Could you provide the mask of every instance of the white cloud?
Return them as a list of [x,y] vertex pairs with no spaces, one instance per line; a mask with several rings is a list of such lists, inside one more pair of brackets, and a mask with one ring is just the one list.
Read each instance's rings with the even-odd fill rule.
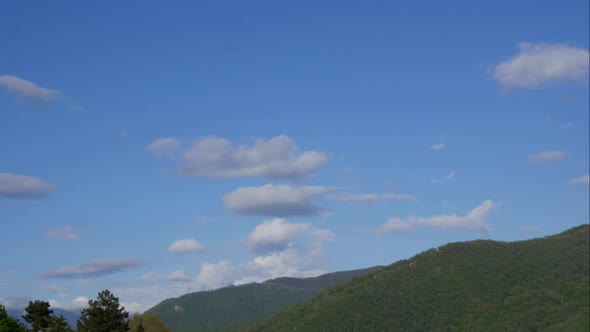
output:
[[276,218],[259,224],[248,236],[247,243],[250,249],[255,252],[282,251],[288,247],[303,233],[310,229],[311,225],[307,223],[290,223],[285,220],[286,219]]
[[180,281],[187,282],[192,280],[191,276],[185,271],[183,270],[177,270],[175,271],[166,277],[166,280],[171,281]]
[[30,81],[25,80],[13,75],[0,75],[0,88],[3,88],[8,91],[15,94],[20,100],[31,103],[40,104],[46,104],[57,100],[61,93],[60,91],[41,87]]
[[437,144],[433,144],[431,147],[432,150],[441,150],[445,148],[446,146],[446,144],[442,143],[435,143]]
[[157,157],[169,157],[173,156],[176,151],[180,148],[181,142],[177,139],[173,137],[167,137],[152,141],[146,148],[146,149]]
[[493,76],[505,89],[520,88],[532,88],[537,87],[549,82],[561,81],[582,80],[587,79],[590,59],[589,52],[585,49],[568,46],[567,44],[527,43],[521,43],[519,46],[519,52],[516,56],[509,60],[501,63],[496,66],[493,71]]
[[66,226],[59,228],[53,228],[46,231],[47,236],[59,239],[73,240],[77,240],[78,236],[71,225],[66,225]]
[[589,175],[585,175],[577,178],[572,179],[567,183],[571,184],[579,184],[590,185],[590,177]]
[[337,193],[339,194],[327,195],[325,199],[344,202],[351,202],[366,203],[382,201],[395,200],[413,200],[417,198],[413,195],[405,194],[386,193],[376,194],[374,193],[364,194]]
[[71,279],[78,278],[82,279],[100,276],[124,271],[145,265],[144,263],[138,259],[129,257],[130,258],[108,258],[92,260],[77,266],[66,266],[53,269],[38,275],[38,277],[43,279],[58,278]]
[[438,183],[450,181],[454,179],[455,177],[455,173],[456,172],[452,171],[445,176],[441,178],[437,179],[435,179],[431,180],[431,183]]
[[544,151],[534,154],[532,154],[528,156],[528,160],[531,162],[540,163],[552,162],[559,161],[563,159],[565,154],[563,151]]
[[223,260],[216,263],[203,262],[195,281],[196,287],[201,290],[218,288],[230,285],[236,285],[254,282],[259,282],[283,276],[298,277],[312,277],[328,272],[323,266],[324,254],[323,250],[325,243],[334,241],[335,235],[330,230],[310,228],[305,234],[306,242],[287,247],[283,251],[264,254],[257,256],[251,260],[236,266],[229,261]]
[[407,219],[391,218],[379,228],[381,233],[405,231],[410,230],[418,226],[423,226],[444,229],[454,229],[481,232],[484,233],[492,233],[491,227],[485,222],[490,212],[496,205],[490,200],[486,200],[479,206],[470,211],[466,216],[459,216],[455,214],[449,215],[444,215],[428,217],[411,217]]
[[[241,263],[235,264],[228,260],[222,260],[215,262],[201,261],[199,272],[195,275],[191,275],[183,270],[178,270],[166,276],[160,276],[152,274],[126,282],[134,287],[110,286],[114,293],[121,297],[121,301],[133,301],[141,304],[142,308],[148,309],[165,298],[177,297],[194,291],[209,290],[231,285],[237,285],[252,282],[260,282],[270,279],[284,276],[299,277],[310,277],[319,275],[327,272],[324,251],[325,245],[335,239],[334,233],[327,229],[317,229],[310,225],[305,227],[297,226],[293,228],[287,227],[268,227],[274,229],[278,229],[277,233],[272,232],[269,236],[274,237],[274,243],[280,243],[286,238],[290,238],[287,246],[276,246],[274,251],[254,251],[255,256]],[[247,245],[252,244],[256,248],[260,248],[258,241],[264,242],[262,230],[270,224],[253,230],[250,234],[257,234],[249,237],[245,241]],[[286,229],[293,229],[298,236],[293,238],[288,234],[280,234]]]
[[245,215],[274,216],[278,217],[316,215],[326,213],[326,210],[315,206],[310,202],[313,198],[330,190],[330,188],[315,186],[305,186],[268,184],[257,187],[243,187],[223,196],[223,202],[225,207],[236,213]]
[[7,173],[0,173],[0,196],[16,199],[27,199],[44,197],[45,196],[55,189],[55,186],[33,177]]
[[70,311],[78,311],[88,306],[88,304],[89,298],[82,296],[80,296],[75,298],[70,301],[59,301],[54,299],[50,299],[49,301],[50,307],[62,309]]
[[291,179],[304,178],[308,176],[316,169],[323,165],[328,160],[328,156],[325,152],[311,151],[305,151],[300,153],[298,147],[292,139],[284,135],[267,139],[256,139],[252,146],[244,145],[234,146],[230,141],[219,137],[204,137],[197,140],[181,153],[179,174],[186,176],[197,176],[218,178],[258,177]]
[[205,247],[193,238],[189,238],[187,239],[178,239],[168,247],[167,252],[175,254],[185,254],[197,252],[205,252]]

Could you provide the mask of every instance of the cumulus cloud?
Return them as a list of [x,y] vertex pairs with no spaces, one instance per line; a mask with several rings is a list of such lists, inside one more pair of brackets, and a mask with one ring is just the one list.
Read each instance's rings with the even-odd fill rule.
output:
[[263,222],[257,226],[248,236],[247,243],[250,249],[255,252],[282,251],[288,247],[299,237],[305,232],[310,229],[311,225],[307,223],[290,223],[285,220],[286,219],[277,218]]
[[532,154],[528,156],[528,160],[531,162],[538,163],[543,163],[559,161],[563,159],[565,154],[563,151],[544,151],[534,154]]
[[334,241],[335,237],[334,233],[326,229],[318,229],[310,228],[305,234],[306,241],[297,245],[288,246],[282,251],[260,254],[253,259],[239,265],[233,265],[229,260],[223,260],[216,263],[202,262],[200,271],[195,279],[196,288],[202,290],[262,281],[284,276],[297,277],[313,277],[328,272],[324,267],[324,247],[327,242]]
[[60,97],[61,93],[60,91],[41,87],[34,83],[35,82],[28,81],[13,75],[0,75],[0,87],[14,94],[22,101],[37,104],[47,104],[55,101]]
[[[327,161],[329,156],[325,153],[312,150],[301,152],[295,142],[288,136],[282,135],[267,139],[257,138],[252,145],[240,145],[236,146],[226,139],[218,137],[203,137],[191,143],[180,155],[180,163],[179,174],[186,176],[197,176],[215,178],[257,177],[290,179],[305,178]],[[177,142],[172,146],[176,151],[179,141],[174,138],[165,138],[171,142]],[[167,152],[171,150],[167,145],[163,150]],[[160,141],[162,140],[153,141],[150,146]],[[159,147],[152,150],[160,151]],[[156,155],[165,155],[161,153]]]
[[178,254],[178,255],[205,251],[205,247],[193,238],[189,238],[187,239],[179,239],[174,242],[169,246],[167,250],[169,253]]
[[456,172],[452,171],[445,176],[441,178],[431,180],[431,183],[438,183],[450,181],[454,179],[455,177],[455,173]]
[[412,195],[406,194],[384,193],[377,194],[375,193],[361,194],[341,193],[331,195],[327,195],[325,199],[344,202],[349,202],[368,203],[381,201],[398,200],[413,200],[417,198]]
[[173,156],[180,147],[181,141],[173,137],[167,137],[152,141],[146,148],[146,149],[157,157],[169,157]]
[[590,185],[590,177],[589,175],[585,175],[577,178],[572,179],[567,183],[571,184],[577,184]]
[[166,280],[171,281],[180,281],[187,282],[192,280],[191,276],[185,271],[183,270],[177,270],[175,271],[166,277]]
[[[203,261],[197,274],[192,275],[182,270],[178,270],[168,275],[151,275],[126,282],[134,287],[109,287],[127,301],[132,300],[142,304],[143,308],[147,309],[160,302],[162,298],[170,298],[197,291],[215,289],[221,287],[262,281],[283,276],[300,277],[310,277],[319,275],[327,272],[324,251],[326,244],[335,240],[335,236],[333,232],[327,229],[319,229],[307,224],[289,223],[283,219],[281,223],[274,219],[262,223],[255,228],[245,240],[245,243],[252,252],[254,256],[240,263],[235,264],[228,260],[224,259],[214,262]],[[298,236],[285,234],[286,230],[294,231]],[[269,236],[271,240],[264,239],[265,234]]]
[[80,278],[82,279],[96,277],[121,272],[144,265],[143,262],[135,258],[130,257],[128,258],[108,258],[92,260],[77,266],[66,266],[53,269],[38,275],[39,278],[46,279],[69,279]]
[[498,64],[494,69],[492,75],[505,89],[520,88],[532,88],[537,87],[549,82],[579,80],[587,79],[589,68],[590,54],[587,50],[570,46],[566,44],[530,43],[521,43],[519,46],[519,53],[509,60]]
[[279,217],[294,216],[305,216],[322,214],[328,211],[314,205],[310,202],[313,198],[330,190],[329,188],[318,186],[305,186],[268,184],[263,186],[253,187],[242,187],[224,196],[223,199],[224,206],[236,213],[244,215],[273,216]]
[[460,216],[455,214],[449,215],[443,215],[428,217],[411,217],[407,219],[391,218],[379,228],[381,233],[396,232],[411,230],[418,226],[422,226],[443,229],[453,229],[471,231],[486,233],[492,233],[491,227],[485,222],[490,212],[496,205],[490,200],[486,200],[479,206],[472,210],[464,216]]
[[445,148],[446,146],[446,144],[442,143],[435,143],[437,144],[433,144],[431,147],[432,150],[441,150]]
[[79,296],[69,301],[61,301],[53,299],[48,300],[51,308],[57,308],[72,311],[78,311],[88,306],[89,298],[83,296]]
[[76,233],[71,225],[66,225],[66,226],[58,228],[53,228],[46,231],[46,235],[53,238],[69,240],[77,240],[78,238],[78,234]]
[[0,173],[0,196],[16,199],[25,199],[40,198],[46,196],[55,189],[55,186],[33,177],[8,173]]

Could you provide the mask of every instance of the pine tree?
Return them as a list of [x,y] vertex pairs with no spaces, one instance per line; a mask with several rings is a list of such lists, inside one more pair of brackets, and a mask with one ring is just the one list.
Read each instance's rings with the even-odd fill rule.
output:
[[50,316],[53,312],[53,310],[49,309],[50,305],[48,302],[37,300],[33,302],[31,300],[26,308],[25,307],[26,314],[21,317],[31,325],[31,330],[35,332],[42,330],[44,331],[49,326]]
[[123,332],[129,330],[129,325],[127,320],[129,313],[125,311],[125,307],[119,307],[119,299],[112,294],[109,290],[104,290],[98,293],[97,300],[89,300],[89,306],[81,311],[81,316],[77,322],[77,332]]
[[60,317],[55,316],[51,316],[49,324],[49,327],[48,332],[73,332],[69,324],[63,315],[58,316]]

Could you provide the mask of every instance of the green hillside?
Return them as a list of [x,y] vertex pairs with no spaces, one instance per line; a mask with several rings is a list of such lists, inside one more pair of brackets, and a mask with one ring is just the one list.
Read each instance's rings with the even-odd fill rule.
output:
[[582,225],[560,234],[543,238],[509,243],[485,240],[450,244],[424,252],[408,260],[400,261],[376,272],[354,279],[350,282],[327,289],[310,301],[292,307],[268,320],[251,327],[252,331],[475,331],[589,331],[589,225]]
[[191,331],[209,331],[224,330],[249,325],[270,317],[291,305],[308,300],[319,293],[325,288],[339,284],[378,269],[382,267],[372,267],[374,268],[331,273],[312,278],[279,278],[260,283],[254,283],[238,286],[232,286],[210,291],[198,292],[187,294],[178,298],[167,299],[146,312],[157,316],[176,332]]

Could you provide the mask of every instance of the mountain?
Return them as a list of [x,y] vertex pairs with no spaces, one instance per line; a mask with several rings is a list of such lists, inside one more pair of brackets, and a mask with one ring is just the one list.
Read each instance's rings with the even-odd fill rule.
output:
[[[76,320],[80,317],[80,313],[57,308],[51,308],[49,309],[53,310],[53,314],[58,317],[62,314],[69,324],[73,329],[76,329]],[[19,309],[7,309],[7,314],[12,317],[22,322],[23,323],[27,324],[22,317],[26,312],[24,308]]]
[[227,287],[215,290],[191,293],[177,298],[168,299],[146,311],[159,317],[162,321],[176,332],[205,330],[211,331],[242,327],[270,317],[291,305],[308,300],[319,293],[324,289],[350,280],[355,277],[360,276],[379,269],[383,267],[374,267],[372,268],[331,273],[311,278],[292,278],[286,277],[274,279],[261,283],[252,283],[244,285]]
[[590,322],[589,251],[589,225],[582,225],[557,235],[536,239],[509,243],[485,240],[449,244],[421,253],[410,259],[401,261],[343,284],[325,290],[318,296],[307,302],[293,306],[277,315],[250,328],[251,331],[424,331],[432,330],[484,331],[588,331]]

